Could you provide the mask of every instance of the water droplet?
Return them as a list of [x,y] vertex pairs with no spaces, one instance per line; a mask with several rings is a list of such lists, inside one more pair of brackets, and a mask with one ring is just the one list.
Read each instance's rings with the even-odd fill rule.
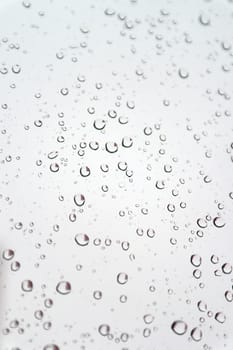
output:
[[15,272],[19,270],[21,266],[19,262],[17,261],[15,261],[11,263],[11,271]]
[[213,223],[215,227],[220,228],[224,227],[225,225],[225,223],[221,217],[216,217],[213,219]]
[[143,336],[146,338],[150,336],[151,334],[151,330],[149,328],[145,328],[144,330],[143,328]]
[[89,176],[91,172],[89,167],[85,166],[84,166],[80,168],[80,175],[83,177],[88,177]]
[[126,171],[128,166],[126,162],[119,162],[118,165],[118,169],[122,171]]
[[171,204],[169,204],[168,203],[167,208],[169,212],[174,212],[175,210],[175,205]]
[[204,312],[208,311],[207,310],[207,304],[203,301],[200,300],[200,302],[199,300],[197,304],[199,311]]
[[64,96],[68,95],[69,91],[68,88],[62,88],[60,91],[63,96]]
[[22,222],[18,222],[16,223],[15,224],[15,228],[18,230],[22,229],[23,225]]
[[6,249],[8,250],[4,250],[2,254],[3,259],[8,260],[14,259],[13,258],[15,254],[13,250],[11,249]]
[[49,299],[45,299],[44,302],[44,304],[46,308],[51,308],[53,305],[53,300],[48,298]]
[[147,235],[149,238],[153,238],[155,235],[155,230],[153,228],[149,228],[147,231]]
[[96,119],[93,123],[94,128],[97,130],[102,130],[104,129],[106,125],[106,121],[102,119]]
[[183,321],[179,320],[172,322],[171,328],[175,334],[180,335],[184,335],[187,331],[188,327],[187,324]]
[[117,112],[114,110],[109,110],[108,112],[108,116],[111,118],[116,118],[117,116]]
[[115,14],[115,10],[111,8],[106,8],[108,9],[105,9],[104,13],[108,16],[113,16]]
[[62,281],[58,283],[56,287],[56,291],[60,294],[65,295],[69,294],[71,291],[71,284],[69,282],[65,281]]
[[158,180],[157,182],[156,180],[156,185],[155,185],[157,189],[160,189],[161,190],[165,188],[165,184],[163,180]]
[[226,316],[221,312],[217,312],[215,315],[215,320],[219,322],[220,323],[224,323],[226,320]]
[[53,344],[49,344],[47,345],[42,349],[45,350],[60,350],[60,349],[57,345]]
[[206,26],[210,25],[210,18],[205,14],[201,14],[199,17],[199,21],[202,25]]
[[112,153],[116,153],[118,150],[118,146],[116,142],[108,142],[105,144],[105,148],[107,152]]
[[75,194],[74,198],[74,202],[78,207],[79,205],[79,207],[84,205],[85,203],[85,199],[84,195],[79,193],[80,194]]
[[152,133],[152,128],[150,127],[145,127],[144,129],[144,133],[146,136],[150,136]]
[[25,292],[31,292],[33,289],[33,282],[30,280],[24,280],[21,284],[21,289]]
[[80,246],[87,246],[89,243],[89,236],[86,234],[85,234],[80,233],[76,235],[75,238],[76,243]]
[[233,301],[233,292],[231,291],[226,291],[225,293],[225,297],[226,301],[231,302]]
[[48,330],[52,327],[52,324],[49,320],[48,322],[44,322],[43,325],[43,329]]
[[224,263],[222,266],[222,270],[224,274],[231,274],[232,270],[232,265],[229,263]]
[[34,313],[34,317],[39,320],[42,320],[44,315],[43,311],[41,310],[36,310]]
[[180,68],[178,72],[180,77],[183,79],[185,79],[189,77],[189,73],[185,70],[186,69]]
[[143,319],[146,324],[151,324],[154,320],[154,316],[150,314],[147,314],[143,316]]
[[17,64],[16,64],[12,66],[12,72],[16,74],[20,73],[21,69],[21,67]]
[[135,104],[134,101],[127,101],[127,103],[126,104],[129,109],[134,109],[135,108]]
[[202,275],[201,271],[199,269],[195,269],[193,272],[193,276],[197,279],[200,279]]
[[199,218],[197,221],[198,226],[201,228],[206,228],[207,227],[207,223],[205,219]]
[[127,283],[128,281],[128,275],[126,273],[122,272],[118,274],[117,277],[117,282],[122,285]]
[[197,327],[196,327],[192,329],[190,335],[191,333],[191,337],[195,342],[196,340],[196,342],[201,340],[203,335],[202,331]]
[[23,7],[27,8],[28,10],[31,6],[31,2],[27,1],[23,1],[22,3]]
[[198,267],[201,265],[202,260],[200,256],[196,254],[193,254],[190,259],[191,262],[193,266]]
[[212,255],[210,259],[213,264],[217,264],[219,261],[219,257],[215,255]]
[[101,324],[103,325],[100,325],[98,329],[99,333],[103,336],[105,336],[109,335],[110,331],[110,326],[106,324]]
[[131,137],[124,137],[122,140],[122,146],[126,148],[130,148],[133,144],[133,141]]
[[94,291],[93,296],[96,300],[98,300],[102,299],[102,292],[98,290],[96,291]]
[[55,173],[59,171],[59,165],[56,163],[52,163],[50,166],[50,170]]

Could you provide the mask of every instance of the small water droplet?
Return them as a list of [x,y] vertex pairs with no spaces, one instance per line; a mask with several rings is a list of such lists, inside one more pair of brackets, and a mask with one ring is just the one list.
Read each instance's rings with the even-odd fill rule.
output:
[[8,260],[14,259],[13,258],[15,254],[13,250],[11,249],[7,249],[3,251],[2,255],[3,259]]
[[80,233],[76,235],[75,238],[76,243],[80,246],[87,246],[89,243],[89,236],[86,234]]
[[101,324],[103,325],[100,325],[98,329],[99,333],[103,336],[105,336],[109,335],[110,331],[110,326],[106,324]]
[[78,207],[79,205],[79,207],[84,205],[85,203],[85,198],[83,194],[77,193],[79,194],[75,194],[74,197],[74,202]]
[[183,321],[179,320],[172,322],[171,328],[175,334],[180,335],[184,335],[187,331],[188,327],[187,324]]
[[127,283],[128,281],[128,275],[126,273],[122,272],[118,274],[117,277],[117,282],[122,285]]
[[191,338],[195,341],[197,342],[201,340],[203,335],[202,331],[197,327],[196,327],[192,329],[190,335],[191,333]]
[[191,262],[193,266],[198,267],[201,265],[202,260],[200,256],[196,254],[193,254],[190,259]]
[[215,227],[220,228],[224,227],[225,225],[225,223],[221,217],[216,217],[213,219],[213,223]]
[[226,291],[225,293],[225,297],[226,301],[231,302],[233,301],[233,292],[231,291]]
[[33,289],[33,282],[30,280],[24,280],[21,284],[21,289],[25,292],[31,292]]
[[71,291],[71,286],[70,282],[64,281],[62,281],[58,283],[56,287],[56,291],[60,294],[65,295],[69,294]]
[[215,320],[219,322],[220,323],[224,323],[226,320],[226,316],[221,312],[217,312],[215,315]]
[[116,142],[108,142],[105,144],[105,148],[107,152],[112,153],[116,153],[118,150],[118,146]]
[[180,77],[183,79],[185,79],[189,77],[189,75],[188,71],[184,70],[186,69],[180,68],[178,72]]
[[229,263],[224,263],[222,266],[222,270],[224,274],[231,274],[232,270],[232,265]]

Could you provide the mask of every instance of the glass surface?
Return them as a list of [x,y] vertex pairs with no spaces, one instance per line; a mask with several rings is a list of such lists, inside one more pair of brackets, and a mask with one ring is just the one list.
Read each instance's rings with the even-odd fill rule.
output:
[[82,0],[52,0],[26,1],[0,0],[0,7],[0,307],[0,350],[7,350],[224,350],[233,350],[233,135],[232,108],[233,86],[233,1],[225,0]]

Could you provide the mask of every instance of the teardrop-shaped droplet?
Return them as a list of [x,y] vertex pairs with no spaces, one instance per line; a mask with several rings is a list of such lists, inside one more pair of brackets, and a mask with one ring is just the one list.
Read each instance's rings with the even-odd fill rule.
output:
[[192,329],[190,335],[191,333],[191,338],[195,341],[197,342],[201,340],[203,335],[201,330],[197,327],[196,327]]
[[200,300],[201,301],[198,301],[197,305],[199,310],[202,312],[208,311],[207,310],[207,305],[204,301]]
[[217,312],[215,315],[215,320],[219,322],[220,323],[224,323],[226,320],[226,316],[221,312]]

